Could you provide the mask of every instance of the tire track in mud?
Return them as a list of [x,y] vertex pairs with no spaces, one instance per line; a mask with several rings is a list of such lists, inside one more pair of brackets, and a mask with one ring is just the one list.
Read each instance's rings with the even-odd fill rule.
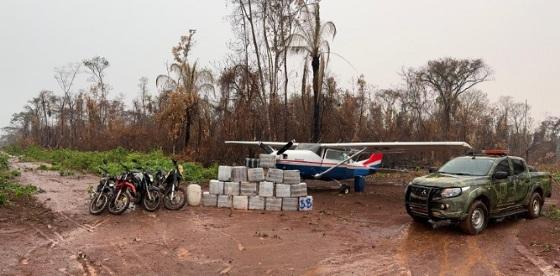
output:
[[521,243],[517,237],[521,223],[514,222],[503,225],[493,225],[482,234],[475,236],[467,236],[452,227],[441,229],[431,229],[428,225],[412,224],[405,238],[401,242],[398,253],[403,264],[416,274],[437,275],[483,275],[487,274],[494,275],[512,275],[527,274],[559,275],[560,273],[540,258],[527,250]]
[[304,275],[345,275],[349,273],[353,275],[412,275],[412,273],[406,265],[403,257],[393,248],[397,248],[401,241],[407,234],[410,224],[408,223],[394,228],[388,233],[387,229],[379,227],[367,229],[371,233],[384,233],[379,235],[373,234],[375,240],[380,244],[373,250],[368,246],[364,246],[357,248],[352,248],[339,253],[332,257],[324,259],[317,265],[307,271]]

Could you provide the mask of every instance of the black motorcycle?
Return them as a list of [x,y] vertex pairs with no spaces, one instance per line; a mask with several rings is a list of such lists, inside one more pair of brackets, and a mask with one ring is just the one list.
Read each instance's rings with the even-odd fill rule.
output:
[[[89,206],[89,212],[94,215],[98,215],[102,213],[107,207],[109,202],[113,197],[115,189],[115,177],[110,176],[108,170],[105,168],[100,168],[102,172],[102,177],[99,183],[96,188],[91,194],[91,198]],[[107,165],[106,160],[103,164]]]
[[186,200],[186,193],[183,188],[179,186],[182,180],[184,171],[183,166],[179,164],[176,160],[171,160],[173,161],[174,169],[165,174],[160,170],[157,172],[155,178],[156,186],[158,186],[164,195],[164,199],[163,199],[165,208],[172,210],[178,210],[184,207]]

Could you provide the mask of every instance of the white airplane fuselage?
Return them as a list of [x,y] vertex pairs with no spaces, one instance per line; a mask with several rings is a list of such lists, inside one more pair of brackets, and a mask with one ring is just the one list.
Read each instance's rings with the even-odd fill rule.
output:
[[[349,158],[345,151],[334,149],[323,149],[319,152],[321,155],[311,150],[295,150],[286,150],[283,154],[277,156],[277,163],[276,167],[285,170],[299,170],[302,177],[307,179],[316,178],[317,174],[321,176],[317,179],[326,180],[340,180],[351,179],[355,177],[363,177],[375,173],[381,165],[382,159],[382,154],[372,154],[369,159],[359,161],[355,161],[351,159],[341,164],[340,163]],[[276,156],[276,151],[271,154]]]

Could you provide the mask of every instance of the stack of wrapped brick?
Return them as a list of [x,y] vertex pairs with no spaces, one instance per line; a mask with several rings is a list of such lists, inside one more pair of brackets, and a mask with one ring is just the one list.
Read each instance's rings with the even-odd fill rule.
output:
[[307,184],[301,182],[300,173],[296,170],[282,170],[274,168],[275,163],[268,159],[263,159],[261,156],[260,161],[261,168],[249,168],[241,166],[219,166],[218,173],[218,179],[209,181],[209,191],[203,193],[202,199],[203,206],[212,207],[256,210],[283,211],[307,211],[312,209],[313,200],[312,197],[307,195]]

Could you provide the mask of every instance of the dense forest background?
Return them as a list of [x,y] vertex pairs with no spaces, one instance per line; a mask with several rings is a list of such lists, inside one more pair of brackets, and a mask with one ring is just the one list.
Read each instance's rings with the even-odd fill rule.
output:
[[[236,38],[229,45],[230,51],[222,69],[218,71],[200,67],[191,55],[191,49],[196,46],[196,30],[188,30],[171,50],[173,63],[162,69],[162,75],[140,78],[138,86],[138,96],[131,104],[111,94],[111,86],[106,79],[111,62],[100,55],[57,68],[54,72],[58,87],[41,91],[18,113],[14,114],[10,126],[4,129],[3,143],[32,144],[50,148],[69,148],[81,150],[104,150],[119,147],[143,151],[157,149],[203,163],[234,160],[258,150],[239,147],[226,147],[223,142],[229,140],[287,141],[293,139],[301,142],[376,141],[438,141],[449,140],[466,141],[477,149],[492,148],[505,148],[515,155],[526,157],[533,163],[556,163],[560,150],[559,136],[560,118],[552,117],[538,123],[532,118],[530,106],[506,96],[493,103],[477,85],[493,78],[492,68],[481,59],[446,57],[427,61],[423,67],[402,69],[399,87],[377,88],[365,81],[365,76],[359,76],[350,87],[342,87],[335,76],[336,68],[329,67],[329,58],[345,53],[331,53],[330,44],[336,42],[336,24],[322,19],[318,1],[266,0],[230,0],[234,9],[229,18]],[[76,87],[76,77],[87,73],[89,83],[87,87]],[[294,68],[295,60],[303,61],[302,68]],[[156,85],[157,91],[148,90],[153,81]],[[536,95],[527,90],[527,97]]]

